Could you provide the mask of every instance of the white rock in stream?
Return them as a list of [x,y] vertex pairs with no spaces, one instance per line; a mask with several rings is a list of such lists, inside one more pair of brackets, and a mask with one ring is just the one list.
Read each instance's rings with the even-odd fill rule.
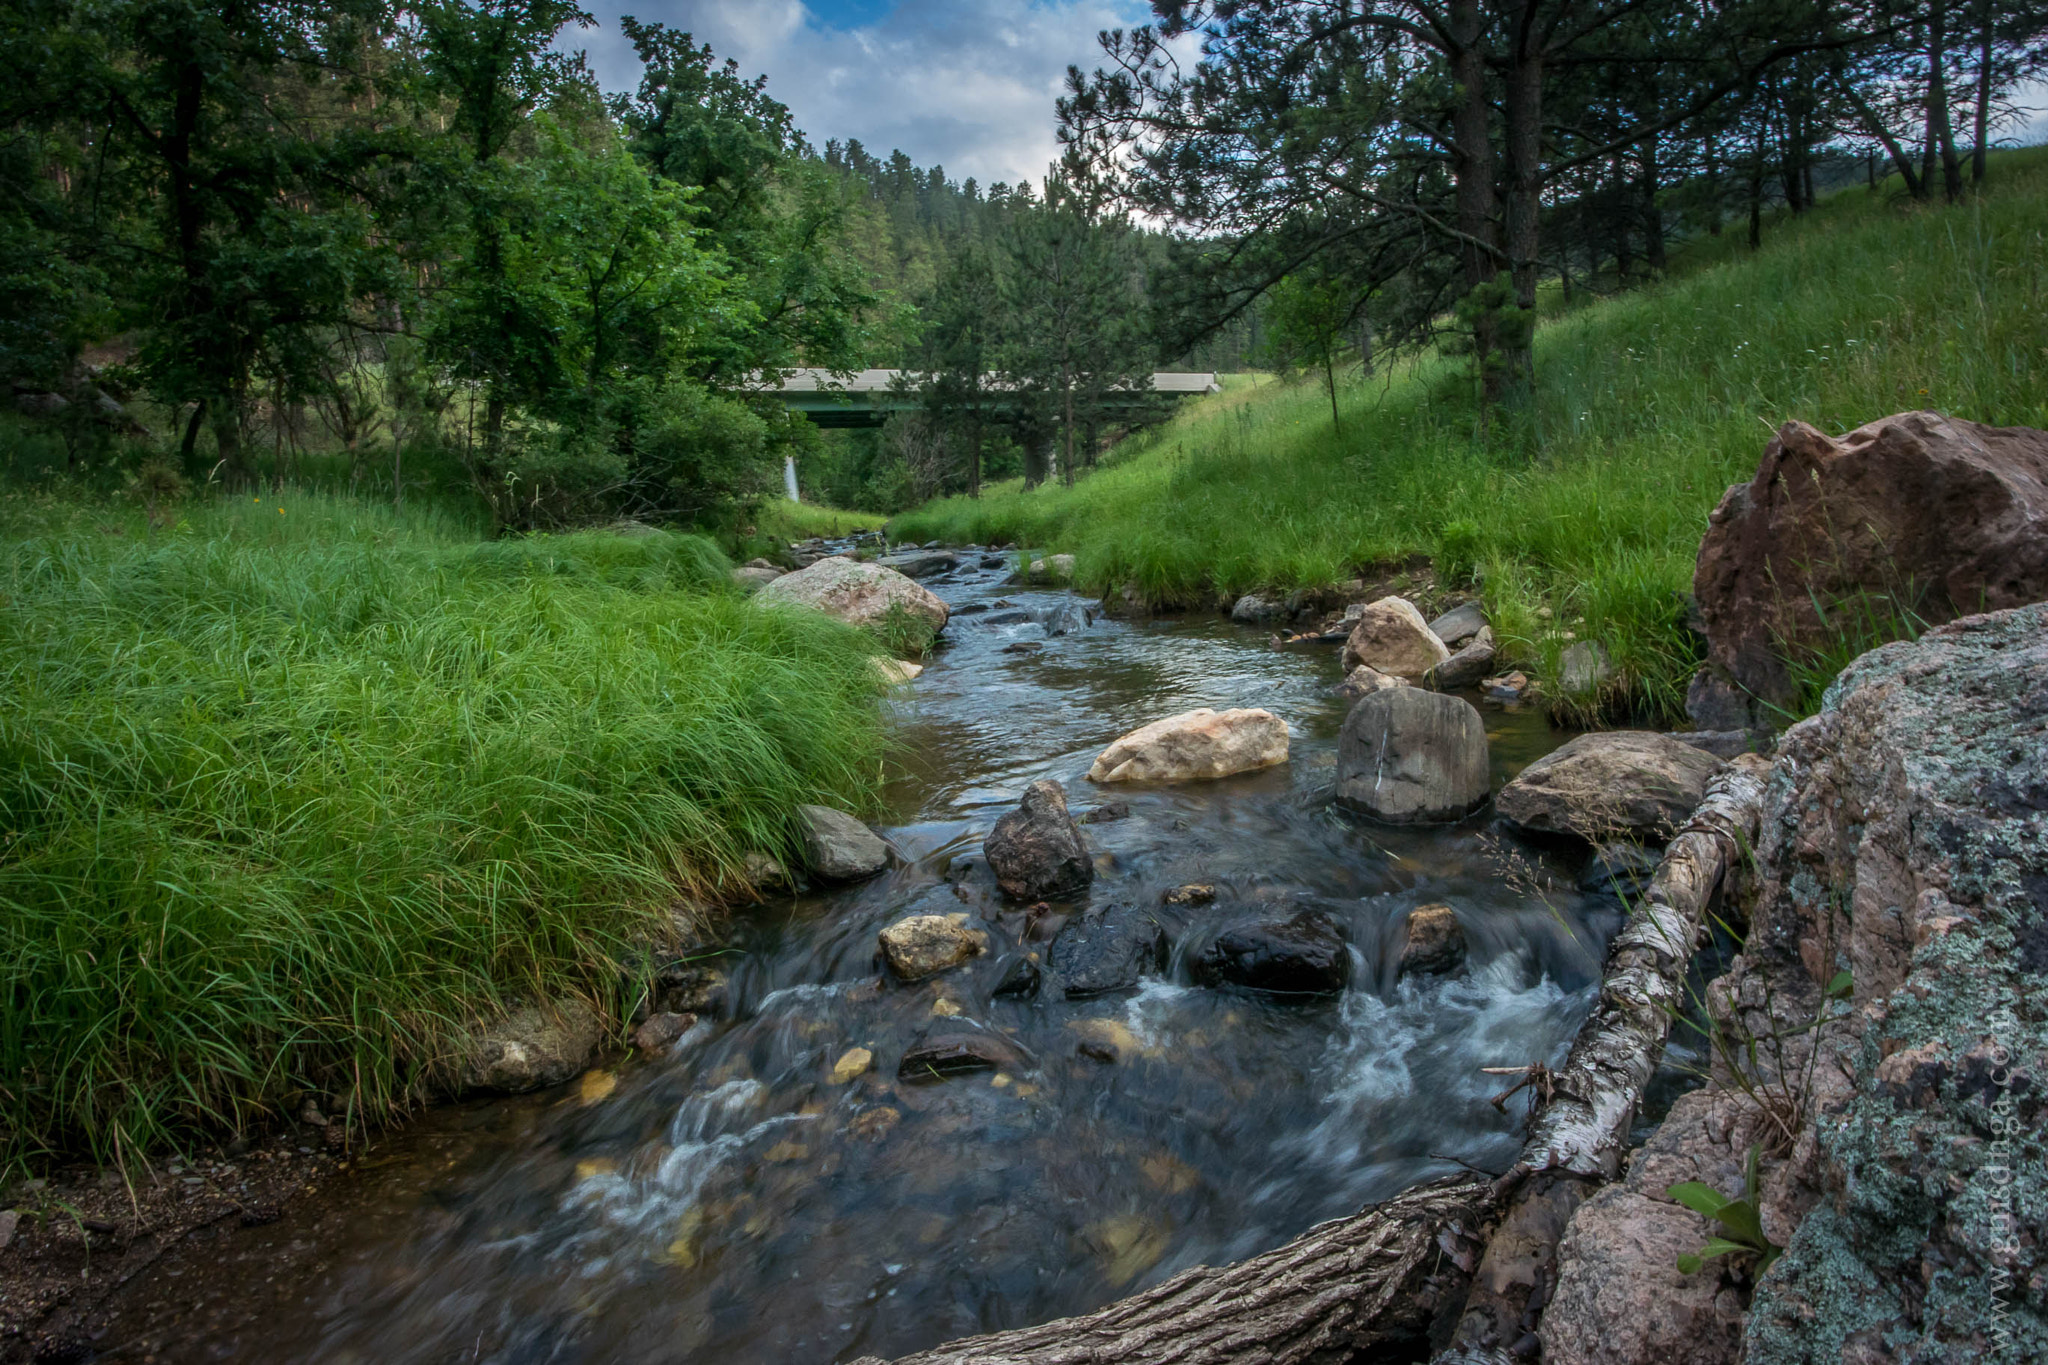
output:
[[1202,708],[1146,725],[1117,739],[1096,759],[1087,776],[1092,782],[1173,782],[1211,780],[1285,763],[1288,758],[1288,728],[1283,720],[1263,709],[1235,709],[1223,712]]

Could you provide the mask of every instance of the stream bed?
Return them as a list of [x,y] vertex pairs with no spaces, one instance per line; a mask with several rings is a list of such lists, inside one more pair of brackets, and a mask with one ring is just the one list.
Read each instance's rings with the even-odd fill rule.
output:
[[[102,1358],[277,1362],[715,1362],[719,1365],[808,1365],[906,1353],[959,1336],[1081,1313],[1195,1264],[1235,1261],[1461,1164],[1498,1172],[1514,1160],[1524,1102],[1488,1103],[1508,1082],[1480,1068],[1558,1062],[1594,997],[1601,958],[1622,911],[1529,864],[1504,857],[1483,816],[1449,828],[1378,828],[1328,805],[1342,716],[1337,647],[1272,648],[1265,633],[1209,618],[1093,622],[1079,597],[1003,586],[1007,571],[990,567],[926,582],[958,610],[926,672],[891,703],[900,759],[883,833],[902,857],[890,872],[852,888],[775,899],[740,915],[728,955],[729,1007],[657,1057],[621,1061],[553,1093],[441,1107],[370,1152],[344,1186],[271,1226],[194,1239],[159,1262],[99,1343]],[[1033,930],[998,898],[980,840],[1031,781],[1062,781],[1075,814],[1124,801],[1128,817],[1082,826],[1098,868],[1089,903],[1157,914],[1173,946],[1167,967],[1133,990],[1084,1000],[994,994]],[[1189,786],[1095,789],[1081,776],[1105,743],[1140,724],[1195,707],[1263,706],[1290,724],[1291,762],[1254,775]],[[1321,907],[1348,928],[1353,984],[1336,999],[1281,1000],[1191,985],[1185,961],[1233,917],[1293,904]],[[908,986],[879,971],[877,932],[905,915],[964,913],[992,939],[986,957]],[[921,1082],[898,1080],[897,1061],[938,1023],[999,1031],[1019,1055],[1016,1066]],[[1471,946],[1467,971],[1451,977],[1396,978],[1406,912],[1432,901],[1454,906]],[[1496,786],[1564,739],[1538,713],[1484,706]],[[1164,906],[1164,892],[1197,881],[1216,888],[1211,904]],[[834,1068],[855,1047],[871,1051],[873,1067],[848,1080]]]

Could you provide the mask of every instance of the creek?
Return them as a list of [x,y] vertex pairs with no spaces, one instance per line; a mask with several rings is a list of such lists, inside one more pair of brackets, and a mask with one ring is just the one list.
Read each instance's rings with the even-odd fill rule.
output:
[[[1004,587],[1004,570],[964,569],[928,584],[959,610],[925,673],[890,702],[900,758],[881,830],[901,856],[896,868],[860,886],[773,900],[739,915],[727,955],[730,1005],[658,1057],[618,1063],[558,1092],[439,1108],[361,1163],[345,1198],[166,1263],[127,1324],[168,1358],[273,1362],[716,1362],[720,1365],[803,1365],[906,1353],[958,1336],[1080,1313],[1196,1264],[1238,1260],[1461,1164],[1498,1172],[1515,1158],[1524,1102],[1488,1103],[1508,1082],[1480,1069],[1558,1061],[1592,1002],[1619,904],[1582,896],[1536,852],[1507,856],[1481,817],[1447,828],[1377,828],[1328,804],[1343,713],[1335,646],[1272,648],[1263,634],[1211,618],[1090,622],[1072,594]],[[1098,867],[1090,902],[1156,912],[1174,945],[1167,968],[1132,991],[1084,1000],[993,994],[1026,933],[981,859],[981,837],[1042,776],[1063,782],[1076,815],[1121,800],[1129,816],[1082,826]],[[1093,789],[1081,775],[1106,742],[1139,724],[1203,705],[1266,707],[1291,725],[1292,761],[1254,775],[1188,786]],[[1341,996],[1302,1002],[1192,986],[1185,962],[1223,923],[1261,906],[1319,905],[1346,925],[1355,969]],[[990,954],[924,983],[897,984],[878,969],[877,932],[907,914],[961,912],[992,937]],[[1023,1056],[1016,1067],[917,1083],[895,1076],[903,1051],[937,1020],[1001,1030]],[[1455,906],[1470,944],[1468,969],[1454,976],[1396,979],[1406,912],[1431,901]],[[1497,786],[1560,741],[1537,711],[1483,706]],[[1216,887],[1212,904],[1163,906],[1166,890],[1195,881]],[[858,1046],[874,1056],[864,1075],[835,1081],[834,1064]]]

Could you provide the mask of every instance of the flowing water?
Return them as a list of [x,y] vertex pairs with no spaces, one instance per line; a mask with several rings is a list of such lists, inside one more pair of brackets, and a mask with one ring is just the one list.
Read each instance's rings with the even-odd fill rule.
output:
[[[740,919],[726,1018],[699,1024],[662,1057],[620,1063],[558,1093],[437,1110],[366,1170],[318,1226],[267,1230],[211,1268],[214,1283],[241,1285],[242,1311],[191,1311],[157,1348],[179,1359],[351,1362],[704,1362],[789,1365],[901,1354],[957,1336],[1082,1312],[1189,1266],[1243,1258],[1460,1164],[1498,1172],[1514,1159],[1521,1108],[1488,1103],[1505,1083],[1480,1068],[1558,1061],[1590,1003],[1620,908],[1513,876],[1479,818],[1453,828],[1375,828],[1327,805],[1344,703],[1325,693],[1339,674],[1335,647],[1273,650],[1261,633],[1213,620],[1090,623],[1072,595],[1004,588],[995,569],[962,571],[930,585],[960,608],[928,670],[892,704],[904,762],[884,832],[902,857],[894,871],[854,888],[772,902]],[[979,843],[1029,782],[1061,780],[1077,813],[1121,799],[1129,818],[1083,826],[1098,866],[1090,902],[1158,913],[1175,945],[1169,967],[1132,992],[1082,1001],[994,996],[1028,929],[997,897]],[[1104,743],[1138,724],[1199,706],[1264,706],[1290,723],[1292,762],[1256,775],[1179,787],[1095,790],[1081,776]],[[1349,926],[1354,982],[1339,998],[1303,1003],[1191,986],[1184,963],[1224,922],[1262,907],[1319,905]],[[971,965],[911,986],[878,971],[877,931],[909,913],[963,913],[992,936],[991,952]],[[934,1023],[1000,1030],[1022,1054],[1013,1068],[914,1084],[895,1077],[904,1049]],[[1402,917],[1429,901],[1455,906],[1471,945],[1469,971],[1451,978],[1395,979]],[[1486,708],[1496,785],[1558,742],[1537,713]],[[1162,907],[1162,892],[1189,881],[1215,885],[1212,905]],[[835,1062],[862,1046],[875,1064],[853,1080],[834,1079]]]

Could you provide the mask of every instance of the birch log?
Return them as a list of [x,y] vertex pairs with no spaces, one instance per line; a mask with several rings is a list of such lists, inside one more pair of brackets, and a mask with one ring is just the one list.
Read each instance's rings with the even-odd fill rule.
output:
[[[1495,1182],[1458,1178],[1415,1189],[1347,1218],[1326,1222],[1279,1249],[1221,1269],[1198,1267],[1089,1315],[958,1341],[899,1360],[896,1365],[1323,1365],[1396,1353],[1407,1359],[1425,1340],[1451,1341],[1434,1365],[1501,1365],[1530,1355],[1559,1240],[1577,1204],[1617,1173],[1642,1092],[1657,1068],[1707,908],[1724,877],[1756,837],[1766,763],[1740,758],[1714,779],[1690,821],[1669,847],[1649,887],[1610,949],[1600,1000],[1578,1034],[1515,1167]],[[871,1356],[854,1365],[883,1365]]]

